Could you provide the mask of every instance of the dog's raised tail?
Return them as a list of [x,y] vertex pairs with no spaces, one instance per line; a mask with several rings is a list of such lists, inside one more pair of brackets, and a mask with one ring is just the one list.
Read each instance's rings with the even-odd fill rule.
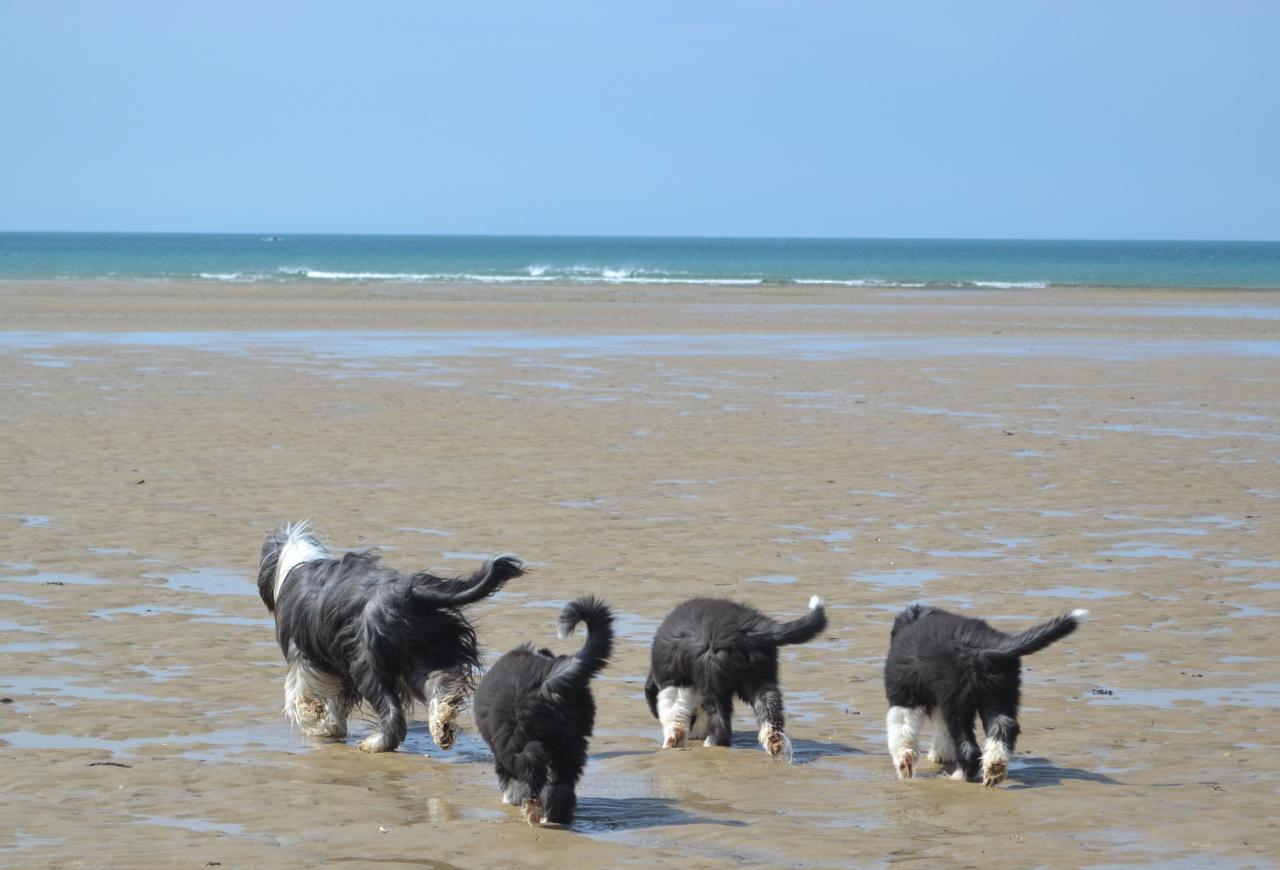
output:
[[772,630],[772,635],[777,645],[802,644],[813,639],[827,627],[827,619],[823,600],[815,594],[809,601],[809,612],[804,616],[793,621],[776,625]]
[[491,560],[482,568],[465,578],[443,578],[424,572],[414,575],[412,591],[413,596],[424,603],[439,607],[459,607],[476,602],[497,592],[509,581],[526,573],[523,562],[515,555],[503,554]]
[[1081,624],[1087,620],[1089,612],[1083,609],[1077,609],[1068,614],[1057,617],[1021,633],[1010,637],[998,647],[987,651],[990,655],[1018,657],[1034,653],[1071,634]]
[[551,673],[543,685],[543,692],[553,695],[584,686],[596,674],[606,666],[612,651],[613,637],[613,616],[609,606],[595,596],[587,595],[569,602],[561,611],[558,621],[558,636],[563,639],[570,635],[580,621],[586,624],[588,635],[585,643],[578,653]]

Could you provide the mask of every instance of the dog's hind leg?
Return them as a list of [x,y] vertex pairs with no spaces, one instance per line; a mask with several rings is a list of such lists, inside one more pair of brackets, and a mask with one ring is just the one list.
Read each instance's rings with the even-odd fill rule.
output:
[[576,806],[576,795],[574,777],[563,777],[553,770],[545,790],[543,823],[560,824],[568,824],[572,822]]
[[980,711],[986,736],[981,757],[982,782],[984,786],[992,787],[1003,781],[1006,777],[1011,756],[1020,732],[1020,727],[1015,717],[1017,711],[995,708]]
[[702,705],[696,708],[691,715],[690,729],[688,734],[688,738],[694,740],[702,740],[707,737],[710,719],[710,715],[705,702]]
[[897,706],[891,706],[886,717],[888,747],[899,779],[913,778],[918,751],[917,746],[919,734],[926,717],[925,709]]
[[691,724],[694,712],[701,702],[698,692],[692,687],[667,686],[659,690],[657,698],[658,717],[663,729],[663,748],[684,748]]
[[785,733],[785,720],[782,697],[778,686],[774,683],[768,683],[751,693],[751,702],[759,727],[758,741],[771,758],[786,760],[789,764],[793,756],[793,748],[790,740]]
[[379,691],[371,698],[366,698],[379,718],[379,730],[367,736],[358,746],[361,751],[374,753],[394,751],[403,741],[407,731],[405,716],[399,696],[392,687],[379,687]]
[[456,717],[465,705],[467,696],[468,682],[464,674],[454,671],[442,671],[432,675],[425,683],[424,693],[428,700],[429,725],[432,736],[438,747],[444,750],[450,750],[456,741],[459,728]]
[[732,697],[704,695],[701,713],[706,717],[706,733],[703,745],[709,747],[714,746],[727,747],[731,745],[732,733]]
[[927,756],[930,761],[942,767],[949,773],[955,762],[955,748],[948,727],[939,712],[935,710],[931,717],[933,732],[930,749]]
[[973,724],[974,714],[973,710],[957,711],[945,711],[945,717],[955,750],[955,755],[958,768],[952,775],[952,779],[974,780],[977,776],[981,761],[981,755],[977,743]]
[[502,796],[503,803],[514,806],[522,806],[529,797],[528,788],[523,782],[515,778],[499,763],[495,763],[495,769]]

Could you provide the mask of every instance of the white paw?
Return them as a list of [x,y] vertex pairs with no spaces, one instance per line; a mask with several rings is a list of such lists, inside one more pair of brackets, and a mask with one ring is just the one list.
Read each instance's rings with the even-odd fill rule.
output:
[[784,732],[766,723],[760,730],[757,740],[769,755],[771,759],[784,761],[788,764],[792,762],[794,755],[792,742]]
[[901,751],[894,756],[894,762],[898,777],[900,780],[913,778],[916,759],[914,750],[909,748]]
[[432,697],[429,708],[429,727],[434,741],[441,750],[450,750],[456,742],[459,729],[456,719],[459,711],[459,705],[448,699],[442,702]]
[[375,733],[370,735],[360,742],[357,747],[360,751],[372,753],[377,753],[389,751],[388,742],[382,733]]
[[987,787],[993,787],[1006,779],[1009,762],[1009,751],[1005,744],[996,739],[988,738],[985,744],[982,759],[983,785]]
[[542,824],[544,820],[543,811],[543,804],[539,799],[531,798],[524,801],[522,805],[522,814],[525,821],[531,826],[536,826]]

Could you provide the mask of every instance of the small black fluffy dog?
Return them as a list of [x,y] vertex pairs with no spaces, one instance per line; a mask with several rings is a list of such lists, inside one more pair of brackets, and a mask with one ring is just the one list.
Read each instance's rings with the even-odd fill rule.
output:
[[[943,766],[951,778],[976,781],[980,770],[984,786],[995,786],[1004,779],[1021,728],[1017,720],[1020,690],[1020,657],[1039,651],[1073,632],[1087,617],[1088,610],[1075,610],[1016,635],[1000,632],[984,621],[917,604],[907,608],[896,619],[891,632],[891,643],[883,677],[890,708],[887,715],[888,747],[900,779],[913,777],[917,756],[917,738],[927,719],[933,719],[934,733],[929,759]],[[987,737],[981,751],[978,747],[974,729],[975,715],[980,717]]]
[[572,821],[576,804],[575,788],[587,760],[588,742],[594,725],[595,705],[589,683],[592,677],[606,666],[613,642],[612,613],[607,605],[593,596],[584,596],[565,605],[558,619],[558,636],[566,639],[579,622],[585,622],[589,637],[575,656],[555,656],[547,649],[526,644],[503,655],[483,677],[475,694],[475,717],[479,731],[495,755],[495,770],[505,803],[520,806],[529,825],[544,823],[567,824]]
[[407,576],[379,564],[379,554],[370,551],[331,556],[304,522],[280,527],[267,535],[261,552],[258,585],[262,600],[275,617],[277,639],[288,664],[284,712],[306,735],[345,738],[349,714],[360,701],[367,703],[379,719],[379,729],[360,742],[359,749],[369,752],[394,751],[406,735],[406,714],[415,702],[428,703],[432,736],[441,749],[451,748],[457,735],[456,717],[468,696],[481,663],[474,630],[458,608],[483,599],[525,572],[519,559],[501,555],[467,578],[443,578],[424,572]]
[[663,748],[683,748],[688,737],[705,737],[705,746],[730,746],[733,698],[735,694],[752,707],[760,728],[758,740],[772,758],[791,758],[791,745],[786,733],[782,698],[778,683],[778,646],[805,643],[825,629],[827,621],[822,600],[816,595],[809,600],[809,613],[799,619],[781,624],[748,606],[724,599],[696,598],[680,603],[664,620],[657,631],[651,650],[651,670],[644,689],[651,712],[663,727]]

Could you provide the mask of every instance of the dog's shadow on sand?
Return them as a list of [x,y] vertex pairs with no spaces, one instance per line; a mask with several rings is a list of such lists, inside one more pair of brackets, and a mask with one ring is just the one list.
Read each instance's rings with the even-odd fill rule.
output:
[[1106,775],[1077,768],[1058,766],[1041,757],[1026,757],[1018,759],[1018,764],[1009,770],[1008,777],[1008,790],[1021,790],[1063,785],[1066,781],[1078,781],[1112,785],[1122,784],[1120,782]]
[[570,829],[589,835],[605,835],[652,828],[688,825],[710,825],[732,827],[744,827],[748,824],[740,820],[724,819],[696,815],[681,808],[677,799],[649,797],[615,798],[583,796],[578,799],[576,814]]

